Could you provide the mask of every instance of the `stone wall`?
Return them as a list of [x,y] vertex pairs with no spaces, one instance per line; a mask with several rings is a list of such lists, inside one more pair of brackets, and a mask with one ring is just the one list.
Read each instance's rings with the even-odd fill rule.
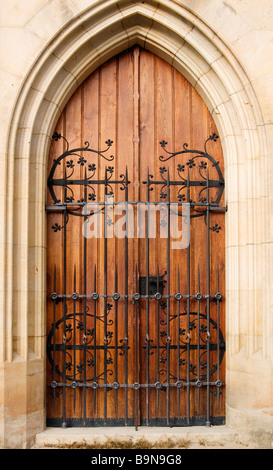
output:
[[227,216],[226,231],[227,423],[248,439],[267,447],[271,447],[273,423],[273,391],[272,368],[273,324],[271,292],[272,288],[272,195],[273,158],[271,152],[273,141],[273,5],[271,0],[160,0],[156,1],[70,0],[8,0],[0,0],[1,11],[0,26],[1,43],[0,54],[1,81],[0,96],[1,108],[0,137],[1,145],[0,202],[2,218],[0,237],[0,270],[1,310],[0,322],[0,448],[30,447],[37,432],[45,427],[45,252],[45,190],[47,158],[51,135],[63,107],[80,83],[101,63],[136,43],[162,57],[177,68],[193,85],[209,107],[219,130],[225,160]]

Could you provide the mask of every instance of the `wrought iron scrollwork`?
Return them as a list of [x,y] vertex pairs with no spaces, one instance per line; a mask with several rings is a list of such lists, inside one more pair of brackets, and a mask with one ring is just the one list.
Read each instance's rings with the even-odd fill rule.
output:
[[[95,200],[96,194],[93,186],[91,185],[96,171],[96,166],[93,162],[88,162],[86,158],[81,153],[87,152],[95,154],[105,160],[110,162],[115,159],[113,155],[107,156],[107,154],[113,143],[113,141],[109,139],[105,141],[106,149],[102,150],[97,150],[90,148],[90,143],[86,140],[85,146],[72,149],[69,149],[69,144],[66,138],[59,133],[55,132],[52,138],[56,141],[62,139],[66,144],[66,149],[58,158],[54,159],[48,178],[48,187],[54,204],[63,203],[82,202],[84,201],[75,201],[74,193],[71,186],[78,185],[83,185],[90,191],[87,196],[89,200]],[[72,176],[73,176],[76,164],[77,165],[85,168],[85,178],[73,180]],[[63,161],[65,161],[65,173],[64,178],[55,178],[54,176],[57,168]],[[55,187],[61,187],[65,188],[64,197],[63,201],[56,197]],[[108,165],[107,172],[110,176],[105,178],[108,181],[113,173],[113,167]]]
[[[124,268],[124,287],[118,285],[118,270],[116,265],[110,293],[107,280],[107,236],[103,239],[104,275],[104,287],[98,285],[95,265],[93,293],[86,289],[88,248],[83,248],[83,283],[79,293],[76,289],[76,276],[74,267],[74,292],[60,294],[57,285],[55,267],[53,292],[49,297],[53,305],[52,312],[53,321],[47,339],[47,356],[52,369],[51,388],[56,398],[60,390],[64,395],[66,387],[85,390],[89,387],[96,398],[97,389],[101,388],[104,392],[104,412],[107,416],[107,392],[112,390],[117,410],[117,398],[122,388],[126,408],[129,387],[135,392],[135,421],[138,421],[137,401],[142,388],[146,390],[147,424],[149,423],[149,392],[155,388],[157,408],[162,391],[166,393],[166,423],[170,425],[170,387],[177,389],[178,397],[182,388],[187,391],[187,419],[190,419],[190,387],[203,388],[216,395],[219,401],[220,389],[223,385],[219,369],[225,353],[225,341],[220,325],[220,304],[223,298],[219,285],[219,268],[217,272],[215,295],[210,292],[210,282],[207,282],[207,292],[201,291],[199,267],[197,277],[197,291],[191,294],[190,249],[188,245],[183,287],[179,285],[180,274],[177,260],[177,286],[174,292],[174,279],[170,279],[172,261],[169,247],[170,237],[168,233],[164,274],[150,272],[149,237],[145,231],[146,266],[140,274],[136,265],[134,288],[128,284],[130,256],[127,237],[124,238],[124,259],[119,266]],[[171,152],[167,150],[167,142],[163,139],[160,144],[165,154],[159,157],[161,164],[158,179],[147,170],[146,189],[146,204],[150,203],[150,193],[157,185],[159,197],[157,204],[166,203],[169,212],[161,220],[161,224],[168,224],[172,210],[170,203],[174,194],[179,205],[188,204],[190,208],[190,217],[204,217],[206,228],[206,257],[210,260],[210,240],[223,229],[220,225],[209,217],[211,211],[227,209],[221,205],[224,188],[224,179],[219,163],[208,151],[208,142],[217,142],[218,136],[214,133],[205,141],[203,150],[190,149],[185,142],[181,151]],[[57,132],[52,136],[55,141],[62,139],[66,147],[64,152],[54,160],[48,178],[48,186],[54,208],[63,211],[62,222],[54,222],[51,227],[56,234],[64,229],[63,243],[66,243],[66,226],[70,215],[87,218],[88,214],[81,209],[89,203],[95,204],[99,193],[98,186],[103,188],[104,199],[98,202],[99,206],[98,212],[104,213],[104,229],[114,223],[107,212],[106,197],[114,194],[115,185],[125,192],[125,202],[128,203],[128,169],[115,180],[115,168],[110,164],[115,158],[108,153],[114,141],[106,140],[106,148],[101,151],[90,148],[89,142],[85,142],[85,147],[70,149],[67,139]],[[107,162],[103,178],[99,178],[96,164],[87,158],[93,154]],[[168,166],[162,165],[177,157],[176,175],[171,180]],[[81,199],[76,199],[76,186],[83,188]],[[153,381],[149,375],[149,363],[155,366]],[[209,279],[210,267],[208,261],[203,274]],[[151,310],[155,316],[156,328],[151,328]],[[58,179],[57,169],[62,164],[64,174]],[[139,367],[146,367],[146,383],[142,372]],[[76,168],[80,168],[82,177],[76,178]],[[125,410],[125,424],[128,424],[128,406]],[[130,328],[128,320],[134,310],[134,320],[130,319]],[[138,357],[144,358],[143,364],[138,363]],[[118,320],[125,323],[118,329]],[[127,353],[133,344],[135,351]],[[207,407],[207,422],[211,410]],[[123,374],[119,374],[119,368],[122,364]],[[131,321],[135,322],[135,327],[131,329]],[[64,261],[63,275],[67,269]],[[65,246],[64,255],[65,262],[67,254]],[[130,363],[135,355],[135,364]],[[134,371],[127,370],[134,366]]]
[[[164,201],[167,197],[166,186],[178,186],[177,199],[180,202],[186,202],[190,203],[192,208],[196,211],[196,206],[199,206],[199,211],[193,216],[197,217],[205,214],[205,210],[201,212],[200,207],[209,203],[215,206],[219,205],[224,189],[224,178],[219,164],[207,150],[208,141],[217,142],[218,136],[214,133],[204,142],[204,150],[189,149],[187,142],[183,144],[183,149],[175,152],[171,152],[166,149],[167,143],[164,139],[159,143],[166,154],[166,156],[161,155],[158,159],[162,162],[166,162],[176,157],[185,156],[189,159],[177,164],[177,180],[168,180],[168,170],[166,166],[160,167],[160,175],[163,182],[160,192],[160,198]],[[198,200],[194,201],[188,198],[187,190],[191,187],[199,188]],[[153,180],[153,175],[150,175],[146,182],[152,190],[153,185],[160,182]],[[213,191],[214,200],[207,201],[206,193],[208,188]],[[192,170],[198,168],[198,172],[192,173]],[[216,177],[210,178],[212,171]]]
[[[89,212],[81,209],[89,203],[94,203],[97,199],[96,189],[99,185],[103,185],[105,189],[105,196],[110,196],[114,194],[113,185],[118,184],[123,191],[130,182],[127,177],[127,174],[121,174],[119,179],[114,180],[114,166],[110,165],[106,166],[104,178],[99,179],[97,176],[97,167],[95,163],[87,159],[90,154],[94,154],[103,159],[109,162],[114,161],[114,155],[108,155],[108,152],[112,146],[113,142],[110,138],[104,142],[108,146],[103,150],[97,150],[90,148],[90,144],[87,140],[84,147],[80,147],[69,149],[69,143],[66,138],[59,133],[55,132],[52,138],[55,142],[61,139],[66,143],[66,149],[58,158],[54,159],[48,178],[47,183],[54,207],[65,210],[65,224],[67,224],[69,216],[72,215],[87,219],[89,216],[100,212],[103,213],[105,209],[103,205]],[[52,226],[52,230],[55,232],[61,231],[65,226],[55,222]],[[76,166],[81,167],[84,173],[84,177],[75,177],[75,170]],[[64,162],[64,175],[61,177],[56,176],[58,167]],[[82,197],[77,199],[75,196],[75,188],[82,187],[83,191]],[[62,189],[61,197],[57,197],[58,188]],[[107,221],[108,226],[112,224],[111,220],[108,216]],[[83,156],[86,152],[88,156]]]
[[[113,331],[107,329],[105,336],[101,345],[94,343],[95,335],[95,328],[90,328],[84,329],[84,319],[94,318],[94,314],[79,312],[68,314],[58,320],[53,324],[47,338],[47,356],[54,372],[65,381],[69,382],[73,382],[77,384],[85,382],[90,383],[95,381],[104,380],[105,375],[113,375],[113,370],[108,368],[102,373],[98,375],[94,376],[94,368],[96,364],[96,360],[94,356],[94,350],[106,350],[107,355],[106,362],[107,366],[113,364],[113,357],[112,352],[114,348],[112,344],[113,336]],[[117,347],[121,355],[125,355],[125,349],[129,348],[127,339],[120,340],[121,345]],[[78,362],[72,354],[77,351],[86,351],[86,361],[82,363],[82,357],[78,356]],[[65,321],[65,333],[57,341],[58,331],[62,329]],[[95,315],[95,320],[104,321],[102,316]],[[63,366],[63,360],[60,359],[65,353],[65,366]],[[110,320],[107,325],[112,325],[114,321]],[[58,361],[55,356],[60,354]],[[87,377],[83,378],[84,370]],[[75,338],[80,334],[80,339]],[[91,371],[89,376],[87,371]]]

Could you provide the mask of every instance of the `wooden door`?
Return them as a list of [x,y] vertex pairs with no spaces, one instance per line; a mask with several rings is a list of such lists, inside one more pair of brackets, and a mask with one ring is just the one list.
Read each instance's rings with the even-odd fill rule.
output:
[[77,90],[67,104],[59,120],[53,137],[48,166],[47,237],[47,284],[48,288],[47,341],[47,422],[49,426],[92,425],[177,425],[222,423],[224,419],[225,399],[224,328],[225,307],[224,250],[224,187],[222,151],[214,122],[205,104],[189,82],[168,63],[149,52],[136,47],[103,64]]

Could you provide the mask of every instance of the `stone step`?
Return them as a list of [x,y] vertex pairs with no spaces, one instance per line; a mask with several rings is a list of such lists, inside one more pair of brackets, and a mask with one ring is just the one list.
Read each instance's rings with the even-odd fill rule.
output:
[[36,442],[34,448],[91,448],[103,449],[126,448],[143,449],[190,448],[248,448],[247,444],[241,441],[237,432],[225,426],[200,427],[202,426],[174,428],[148,427],[140,427],[136,431],[134,427],[126,427],[108,428],[104,427],[90,428],[77,427],[64,429],[60,428],[47,428],[36,436]]

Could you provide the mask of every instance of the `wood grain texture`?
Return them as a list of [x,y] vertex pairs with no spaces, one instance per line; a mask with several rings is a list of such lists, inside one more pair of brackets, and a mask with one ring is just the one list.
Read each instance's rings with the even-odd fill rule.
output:
[[[182,149],[184,143],[195,150],[202,149],[207,138],[218,131],[204,102],[187,80],[170,65],[151,53],[136,47],[107,62],[89,76],[69,100],[59,120],[56,131],[66,137],[71,148],[84,146],[87,140],[93,149],[104,149],[106,139],[114,141],[110,150],[115,160],[109,163],[93,153],[87,162],[95,164],[99,180],[104,178],[106,165],[114,166],[113,179],[117,179],[128,170],[129,185],[128,190],[128,201],[146,201],[148,187],[141,183],[147,179],[147,168],[156,181],[160,179],[160,166],[168,167],[171,180],[177,179],[177,165],[183,163],[187,169],[188,156],[178,156],[165,163],[160,162],[159,157],[163,151],[159,143],[163,139],[168,142],[167,148],[174,152]],[[108,296],[107,325],[102,320],[106,320],[105,293],[109,296],[115,292],[132,295],[136,290],[136,265],[138,276],[146,276],[147,268],[146,252],[147,240],[135,237],[128,239],[128,265],[125,258],[125,239],[114,237],[107,239],[107,262],[105,263],[105,238],[84,238],[82,230],[83,218],[70,216],[66,231],[66,268],[64,273],[64,232],[51,230],[55,223],[64,226],[63,213],[48,212],[47,257],[47,283],[49,296],[54,290],[54,270],[56,274],[56,288],[60,294],[77,292],[83,294],[84,286],[89,297],[95,290],[103,296],[95,303],[90,297],[86,301],[87,313],[86,328],[91,330],[97,346],[91,357],[78,350],[71,355],[70,376],[84,381],[84,375],[77,366],[84,364],[87,381],[101,384],[117,382],[121,384],[172,382],[185,379],[188,366],[191,380],[196,378],[198,364],[201,374],[206,372],[205,364],[198,363],[197,348],[179,356],[178,348],[171,348],[169,354],[169,379],[166,374],[166,356],[162,353],[167,330],[166,311],[154,300],[150,301],[148,316],[146,299],[140,300],[138,312],[132,300],[120,299],[116,302]],[[157,418],[186,417],[189,409],[191,418],[206,416],[207,392],[206,387],[170,388],[168,399],[166,390],[143,387],[137,393],[132,387],[128,389],[121,387],[116,390],[103,388],[66,387],[65,392],[53,391],[48,384],[47,405],[47,418],[62,418],[64,401],[67,418],[88,420],[93,419],[98,423],[111,424],[111,419],[134,421],[136,410],[138,422],[157,424]],[[191,218],[189,250],[170,250],[169,271],[171,296],[178,292],[187,295],[187,255],[190,262],[189,292],[193,295],[198,291],[198,269],[200,273],[200,292],[215,294],[217,290],[217,269],[220,281],[219,290],[224,295],[225,289],[224,212],[210,213],[210,228],[217,224],[222,228],[218,231],[210,230],[210,280],[207,284],[207,227],[204,217]],[[163,275],[167,267],[167,240],[159,237],[160,223],[158,214],[156,237],[149,240],[149,276]],[[186,327],[187,299],[182,299],[179,304],[171,297],[169,308],[171,320],[168,327],[172,346],[177,345],[183,336],[178,333]],[[210,412],[215,416],[225,416],[225,390],[223,386],[220,396],[214,396],[215,388],[211,390]],[[65,315],[64,302],[59,302],[54,309],[50,298],[48,299],[48,334],[53,322]],[[190,301],[191,321],[191,341],[196,343],[198,334],[196,324],[197,301],[193,297]],[[208,149],[224,171],[221,143],[208,142]],[[63,140],[52,143],[48,165],[49,170],[53,162],[65,149]],[[67,299],[67,313],[84,311],[84,299]],[[125,195],[118,185],[112,185],[114,201],[125,201]],[[48,362],[47,384],[61,379]],[[74,342],[82,344],[82,331],[79,323],[74,322]],[[160,201],[161,185],[155,185],[149,196],[152,202]],[[223,297],[220,304],[220,327],[224,336],[225,302]],[[225,379],[225,363],[223,359],[219,372],[215,372],[209,380]],[[104,184],[96,188],[96,201],[104,201]],[[82,165],[75,165],[75,178],[85,178]],[[210,316],[216,322],[217,304],[210,301]],[[199,197],[197,187],[190,187],[190,199],[196,201]],[[177,202],[177,190],[174,185],[170,191],[170,201]],[[84,197],[83,188],[75,190],[74,199],[79,200]],[[200,312],[206,317],[206,298],[200,302]],[[103,347],[107,338],[113,347],[108,355]],[[63,333],[61,324],[56,331],[56,337],[61,343]],[[217,352],[213,350],[210,359],[211,364],[217,363]],[[211,341],[215,341],[217,332],[211,323]],[[65,161],[58,168],[59,177],[65,173]],[[191,171],[191,176],[197,178],[199,169],[197,164]],[[154,349],[145,348],[147,334]],[[212,179],[217,177],[215,168],[210,168]],[[62,362],[61,353],[56,352],[57,361]],[[123,212],[115,217],[122,223]],[[216,197],[215,189],[211,189],[211,198]],[[129,349],[120,349],[128,341]],[[104,374],[105,360],[108,373]],[[48,205],[53,204],[49,194]],[[67,323],[73,324],[72,316]]]

